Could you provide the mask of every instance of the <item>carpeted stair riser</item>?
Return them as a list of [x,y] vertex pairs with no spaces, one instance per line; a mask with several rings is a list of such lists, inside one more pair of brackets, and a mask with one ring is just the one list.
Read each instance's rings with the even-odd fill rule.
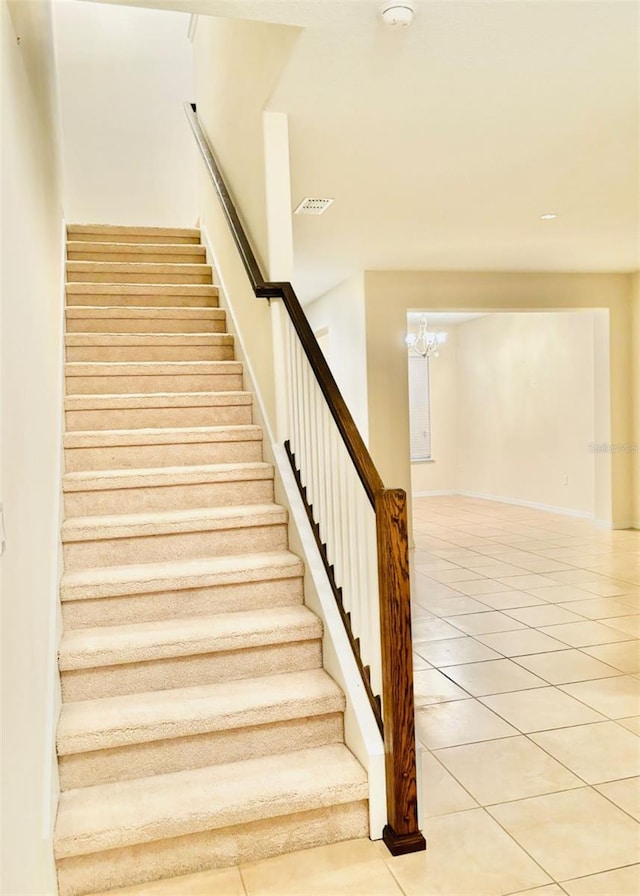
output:
[[65,418],[67,432],[80,431],[118,430],[140,428],[181,428],[233,425],[246,425],[252,423],[252,410],[250,405],[228,405],[220,407],[205,406],[195,407],[133,408],[120,410],[116,409],[76,411],[66,411]]
[[63,541],[63,554],[65,569],[69,571],[95,566],[106,566],[159,561],[171,557],[185,559],[206,556],[229,556],[254,551],[277,551],[287,548],[287,529],[285,523],[270,525],[259,524],[240,528],[219,529],[185,532],[164,533],[157,531],[151,534],[109,538],[97,532],[95,540],[77,541]]
[[166,284],[150,286],[143,284],[104,284],[84,282],[67,283],[66,294],[66,307],[121,307],[127,309],[131,307],[145,307],[153,309],[174,308],[197,308],[201,307],[218,308],[218,288],[211,285]]
[[186,244],[182,246],[168,243],[139,244],[122,242],[116,243],[111,243],[104,241],[82,241],[68,240],[67,245],[67,260],[72,261],[85,261],[134,263],[164,263],[191,264],[206,263],[206,254],[203,246]]
[[313,639],[263,645],[242,650],[221,651],[207,654],[193,654],[142,662],[65,671],[61,672],[62,701],[88,700],[114,696],[252,678],[260,676],[319,668],[322,664],[321,640]]
[[162,284],[195,284],[210,285],[212,277],[211,266],[203,264],[187,265],[103,262],[77,262],[69,261],[67,265],[67,280],[72,283],[77,282],[119,284],[145,284],[149,285]]
[[58,860],[59,896],[79,896],[127,885],[135,885],[165,877],[179,876],[211,868],[221,868],[334,842],[368,836],[368,811],[366,799],[357,801],[240,825],[94,854],[89,864],[82,856]]
[[184,361],[230,361],[234,359],[233,337],[226,334],[191,334],[71,334],[66,337],[66,359],[70,362],[141,362]]
[[328,715],[303,716],[266,725],[259,725],[222,731],[207,732],[200,735],[174,738],[124,746],[107,750],[59,756],[59,778],[61,791],[71,789],[134,779],[140,777],[174,772],[322,746],[343,741],[343,713],[339,711]]
[[122,395],[139,394],[204,392],[219,391],[242,391],[242,365],[232,361],[216,362],[187,362],[178,364],[169,362],[102,364],[77,362],[65,364],[65,382],[67,395],[93,394],[102,395],[118,394]]
[[109,515],[119,513],[149,512],[176,509],[229,506],[236,504],[261,504],[273,501],[273,479],[251,479],[242,481],[201,483],[140,488],[106,489],[98,491],[66,492],[64,496],[65,513],[67,518],[82,516]]
[[135,593],[102,598],[75,600],[62,600],[62,618],[65,629],[78,629],[121,624],[123,619],[127,619],[131,624],[183,618],[187,615],[193,617],[238,611],[256,610],[301,604],[303,600],[302,578],[283,578],[197,588],[168,590],[144,593]]
[[256,439],[248,440],[209,441],[191,442],[182,445],[178,443],[161,443],[154,445],[129,445],[88,448],[67,448],[65,454],[67,472],[96,470],[127,469],[136,469],[144,467],[157,467],[162,464],[173,467],[179,464],[192,465],[256,462],[262,458],[261,441]]
[[200,245],[200,230],[193,228],[141,227],[137,226],[106,225],[67,225],[67,237],[69,241],[78,241],[138,244],[156,243],[183,245]]
[[141,308],[68,306],[66,313],[66,333],[189,333],[226,333],[226,316],[224,311],[216,308],[181,308],[175,307],[161,308],[139,307]]

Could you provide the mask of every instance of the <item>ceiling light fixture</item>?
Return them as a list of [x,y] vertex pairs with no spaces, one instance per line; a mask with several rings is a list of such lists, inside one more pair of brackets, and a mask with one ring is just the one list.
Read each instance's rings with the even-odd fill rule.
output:
[[396,29],[404,28],[410,25],[414,17],[415,7],[413,0],[388,0],[381,6],[381,16],[384,23],[390,27]]
[[421,357],[426,358],[433,356],[438,357],[438,348],[445,343],[447,339],[447,333],[443,331],[439,332],[432,332],[428,331],[426,315],[423,315],[420,321],[417,333],[409,333],[405,338],[405,342],[409,349],[409,353],[413,352]]
[[553,220],[557,219],[558,215],[555,213],[547,213],[540,215],[540,219],[543,220]]

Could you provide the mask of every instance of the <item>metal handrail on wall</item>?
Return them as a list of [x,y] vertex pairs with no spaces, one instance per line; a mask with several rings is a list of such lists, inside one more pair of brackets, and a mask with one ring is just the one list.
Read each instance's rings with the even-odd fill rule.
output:
[[198,119],[195,104],[185,103],[185,112],[223,210],[256,298],[279,299],[287,312],[281,331],[282,359],[290,389],[286,403],[287,451],[378,727],[384,741],[387,802],[387,823],[382,834],[385,844],[394,855],[422,850],[427,846],[418,826],[416,760],[406,492],[385,487],[331,372],[290,282],[265,281],[212,149]]

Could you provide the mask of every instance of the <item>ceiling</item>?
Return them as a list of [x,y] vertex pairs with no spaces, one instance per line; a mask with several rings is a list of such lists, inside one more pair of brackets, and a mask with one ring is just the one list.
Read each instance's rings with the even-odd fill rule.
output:
[[[292,24],[305,27],[268,108],[289,113],[294,208],[304,196],[332,197],[335,201],[322,217],[294,217],[296,288],[308,301],[357,271],[368,269],[413,269],[555,271],[631,271],[640,267],[639,178],[640,4],[634,0],[419,0],[413,26],[395,32],[381,25],[377,0],[141,0],[138,4]],[[558,219],[544,222],[539,215],[555,212]]]

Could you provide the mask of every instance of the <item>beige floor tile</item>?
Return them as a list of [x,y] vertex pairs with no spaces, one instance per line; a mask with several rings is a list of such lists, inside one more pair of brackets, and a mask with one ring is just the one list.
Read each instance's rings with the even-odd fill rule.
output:
[[310,849],[241,866],[242,876],[248,896],[343,896],[361,896],[366,893],[372,896],[401,896],[401,891],[385,863],[381,853],[374,843],[368,840],[354,840]]
[[414,644],[417,650],[419,642],[449,639],[459,635],[459,630],[450,625],[443,620],[436,618],[420,620],[412,625],[412,633]]
[[560,882],[581,875],[594,874],[636,862],[640,847],[640,828],[634,820],[589,787],[541,796],[493,807],[488,810],[523,848],[556,880]]
[[541,687],[545,685],[544,681],[507,658],[498,660],[448,667],[446,674],[475,697]]
[[523,733],[546,730],[590,723],[603,720],[603,716],[554,687],[546,687],[535,689],[495,695],[480,698],[481,702],[490,708]]
[[430,576],[437,581],[447,584],[453,584],[460,582],[478,579],[480,574],[469,569],[458,567],[457,568],[430,572]]
[[451,624],[460,629],[467,634],[471,635],[514,630],[521,629],[526,627],[523,623],[500,612],[496,611],[485,611],[485,612],[456,616],[450,620]]
[[563,888],[569,896],[640,896],[640,865],[629,865],[629,866],[606,872],[563,882]]
[[504,577],[500,577],[499,580],[505,587],[511,587],[515,589],[521,590],[540,589],[544,587],[551,587],[556,584],[553,580],[543,575],[537,574],[527,574],[518,576]]
[[477,636],[477,640],[489,647],[509,657],[519,656],[563,649],[566,645],[561,641],[532,629],[525,629],[516,631],[490,634]]
[[636,819],[640,821],[640,777],[627,779],[608,783],[596,786],[596,789],[622,809]]
[[416,651],[436,667],[440,668],[448,666],[500,658],[500,654],[474,639],[469,637],[456,637],[458,638],[439,641],[425,642],[413,645]]
[[640,638],[640,615],[626,615],[616,618],[607,618],[605,624],[619,631],[636,638]]
[[435,616],[448,618],[454,616],[487,611],[489,608],[482,603],[474,599],[464,595],[459,595],[456,597],[448,597],[436,599],[429,602],[429,609]]
[[627,674],[632,674],[640,672],[640,644],[634,640],[619,643],[604,645],[599,645],[582,648],[584,652]]
[[567,649],[559,651],[520,657],[516,659],[517,663],[551,684],[557,685],[605,677],[614,677],[620,674],[619,670],[607,665],[577,649]]
[[637,736],[614,722],[605,722],[598,724],[585,725],[532,734],[530,738],[590,785],[640,775],[640,751]]
[[413,657],[413,664],[414,672],[418,671],[432,668],[431,664],[421,656],[414,652]]
[[479,579],[456,583],[456,589],[462,593],[472,596],[477,596],[481,599],[482,594],[508,590],[509,586],[501,583],[501,581],[487,578]]
[[586,600],[593,596],[588,592],[583,590],[582,586],[578,587],[573,585],[565,584],[558,585],[555,582],[552,587],[537,588],[529,589],[533,595],[539,597],[543,600],[550,603],[569,602],[575,600]]
[[582,621],[582,617],[564,608],[559,607],[553,604],[545,604],[541,606],[523,608],[519,608],[508,611],[508,615],[530,627],[548,626],[579,621]]
[[464,787],[484,806],[584,786],[582,781],[526,737],[515,737],[502,740],[488,741],[438,750],[436,756]]
[[640,716],[637,716],[629,718],[623,719],[618,719],[617,722],[618,724],[624,726],[628,730],[639,736],[640,736]]
[[500,577],[516,575],[521,575],[523,572],[522,568],[503,562],[497,562],[485,557],[483,560],[468,564],[468,569],[477,571],[479,575],[494,579]]
[[424,818],[454,813],[468,809],[477,808],[477,803],[472,797],[455,779],[431,753],[425,749],[422,753],[422,776],[421,783],[422,801],[421,805]]
[[583,569],[569,569],[562,571],[556,571],[549,573],[549,577],[562,584],[579,585],[589,582],[595,582],[599,581],[601,577],[597,574]]
[[572,612],[590,619],[599,620],[606,620],[613,617],[632,616],[637,614],[637,608],[623,603],[619,600],[614,598],[594,598],[590,600],[580,601],[574,601],[562,606]]
[[421,560],[417,559],[414,562],[414,567],[416,572],[430,574],[435,571],[439,571],[454,570],[458,568],[455,564],[441,558],[433,557],[433,558]]
[[512,896],[566,896],[565,891],[557,884],[552,884],[547,886],[524,891],[520,891],[516,894]]
[[165,879],[135,886],[110,891],[100,896],[213,896],[244,896],[245,890],[238,867],[232,867]]
[[514,728],[486,707],[474,700],[469,699],[418,708],[416,713],[417,738],[431,750],[467,743],[507,737],[518,733]]
[[425,833],[429,845],[426,852],[389,858],[387,862],[406,896],[502,896],[550,883],[549,878],[482,808],[431,819],[427,822]]
[[504,610],[521,607],[531,607],[539,605],[544,605],[545,602],[527,592],[526,591],[501,591],[494,593],[480,595],[478,599],[485,605],[490,608],[497,610]]
[[623,594],[630,590],[628,583],[620,581],[600,581],[587,583],[583,586],[585,590],[603,597],[610,597]]
[[593,621],[580,622],[542,627],[538,630],[574,647],[583,647],[624,641],[629,639],[629,636],[601,623]]
[[620,676],[613,678],[599,679],[577,683],[562,685],[561,689],[606,716],[613,719],[622,718],[640,714],[640,681],[628,676]]
[[436,669],[414,672],[414,690],[416,706],[435,704],[453,700],[468,699],[469,694]]

